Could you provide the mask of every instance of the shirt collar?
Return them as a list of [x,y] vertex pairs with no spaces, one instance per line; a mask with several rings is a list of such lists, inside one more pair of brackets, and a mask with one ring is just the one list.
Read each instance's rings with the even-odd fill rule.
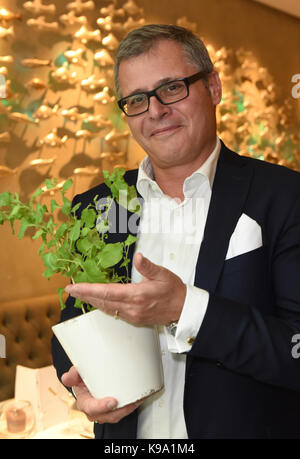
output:
[[[137,189],[141,196],[146,200],[149,198],[149,193],[157,192],[163,195],[162,191],[156,182],[154,178],[153,170],[149,156],[146,156],[142,161],[139,167],[138,173],[137,184]],[[207,178],[212,189],[217,163],[219,156],[221,148],[221,142],[218,136],[216,140],[216,145],[214,149],[205,162],[189,177],[185,180],[184,185],[184,190],[189,181],[198,176],[200,179]]]

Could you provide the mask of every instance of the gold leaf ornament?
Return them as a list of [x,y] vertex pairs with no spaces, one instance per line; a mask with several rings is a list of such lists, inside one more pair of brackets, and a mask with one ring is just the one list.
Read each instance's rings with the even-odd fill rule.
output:
[[4,65],[8,64],[12,64],[14,61],[14,57],[12,56],[0,56],[0,64],[4,64]]
[[86,17],[87,16],[76,16],[75,12],[74,11],[70,11],[69,13],[64,14],[60,16],[59,17],[60,22],[61,22],[65,25],[71,26],[76,25],[86,25],[88,21]]
[[24,59],[21,61],[21,65],[24,67],[31,68],[35,68],[49,66],[51,65],[51,60],[32,58],[27,58],[29,59]]
[[82,120],[86,119],[87,115],[84,113],[80,114],[78,109],[77,107],[73,107],[69,109],[64,109],[61,111],[61,115],[65,118],[70,121],[75,121]]
[[35,113],[34,116],[37,119],[42,120],[46,120],[48,119],[55,114],[56,114],[59,107],[60,106],[56,105],[52,108],[47,105],[41,105]]
[[75,0],[75,1],[68,3],[66,7],[68,9],[66,10],[71,10],[78,14],[79,14],[85,11],[91,11],[95,9],[95,5],[94,1],[90,0],[86,1],[79,0]]
[[87,41],[92,41],[101,42],[101,34],[100,30],[89,31],[86,26],[83,25],[75,34],[75,38],[79,39],[82,42],[80,43],[86,44],[89,42]]
[[123,34],[125,31],[124,25],[123,24],[118,22],[114,22],[112,17],[111,16],[107,16],[104,18],[98,18],[96,22],[100,29],[105,31],[107,32],[111,32],[119,34]]
[[110,96],[109,92],[109,88],[107,85],[102,91],[98,93],[93,97],[94,101],[100,103],[104,105],[111,103],[115,101],[115,96]]
[[117,132],[115,128],[114,127],[105,137],[105,141],[109,144],[115,146],[118,141],[128,138],[130,134],[129,131],[126,131],[121,133]]
[[39,31],[56,31],[60,28],[58,22],[48,22],[46,21],[44,16],[40,16],[37,18],[31,18],[27,20],[27,25]]
[[12,26],[8,27],[10,28],[1,27],[0,25],[0,38],[14,37],[13,36],[15,35],[14,31],[14,27]]
[[104,118],[103,115],[99,114],[98,115],[94,115],[88,116],[87,121],[89,123],[95,127],[98,128],[103,128],[112,127],[113,125],[112,121]]
[[25,114],[17,112],[13,112],[8,115],[9,119],[14,120],[12,121],[22,122],[26,124],[32,124],[37,125],[39,122],[39,120],[34,119],[30,119],[27,114]]
[[138,6],[133,0],[129,0],[123,5],[123,9],[129,14],[127,15],[143,15],[144,12],[143,8],[138,7]]
[[46,145],[50,147],[60,147],[64,145],[68,138],[68,136],[66,135],[61,138],[57,135],[57,128],[54,128],[53,130],[42,139],[39,142],[41,146]]
[[34,0],[32,1],[26,1],[23,5],[23,6],[26,10],[32,14],[36,15],[43,14],[53,14],[56,12],[56,8],[55,4],[45,5],[43,4],[41,0]]
[[71,72],[68,67],[68,63],[64,61],[64,64],[55,71],[51,73],[52,78],[57,82],[60,83],[67,83],[70,85],[76,85],[79,80],[76,72]]
[[105,78],[97,78],[94,74],[92,75],[86,79],[83,79],[81,82],[81,86],[84,91],[89,92],[102,89],[106,86],[107,86],[107,82]]
[[80,48],[79,48],[75,50],[69,50],[64,52],[64,55],[71,64],[78,65],[85,67],[87,66],[87,63],[83,62],[82,59],[82,54],[84,53],[84,49]]
[[103,38],[102,40],[102,44],[109,49],[109,50],[114,51],[118,48],[119,44],[119,40],[111,33],[110,34]]
[[18,14],[14,13],[8,9],[1,7],[0,8],[0,21],[6,22],[11,21],[16,19],[21,20],[22,18],[21,14],[17,13]]
[[73,174],[79,176],[94,176],[99,174],[100,173],[100,169],[92,166],[88,166],[83,168],[78,168],[74,169]]
[[94,54],[94,58],[97,63],[102,67],[113,66],[114,64],[114,62],[108,51],[105,49],[101,49]]
[[52,157],[54,158],[45,159],[41,159],[41,158],[30,161],[29,166],[32,167],[38,167],[47,165],[51,165],[55,162],[56,158],[57,157]]
[[42,90],[47,88],[47,85],[39,78],[35,77],[29,81],[26,85],[29,88],[38,90]]

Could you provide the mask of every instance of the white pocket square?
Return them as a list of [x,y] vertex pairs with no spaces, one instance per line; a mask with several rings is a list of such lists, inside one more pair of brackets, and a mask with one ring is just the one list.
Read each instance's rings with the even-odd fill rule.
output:
[[257,249],[262,246],[262,233],[260,225],[254,220],[245,214],[242,214],[230,239],[229,245],[226,257],[226,260],[251,251]]

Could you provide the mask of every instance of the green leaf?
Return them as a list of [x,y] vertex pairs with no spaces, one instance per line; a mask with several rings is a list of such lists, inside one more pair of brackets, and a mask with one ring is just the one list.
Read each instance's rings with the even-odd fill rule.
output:
[[96,216],[97,216],[96,212],[92,209],[88,208],[85,208],[82,212],[81,216],[81,220],[85,225],[88,228],[92,228],[95,224]]
[[51,203],[51,212],[52,214],[55,210],[55,209],[59,208],[59,204],[54,200],[52,198]]
[[89,278],[87,273],[82,271],[80,271],[75,275],[73,276],[75,283],[88,282],[89,282]]
[[101,265],[104,269],[111,267],[119,263],[123,256],[123,247],[122,243],[116,243],[112,244],[106,244],[102,251],[101,252],[99,258]]
[[26,231],[31,225],[31,224],[25,217],[21,219],[21,221],[20,230],[18,234],[18,239],[19,239],[23,238]]
[[80,220],[77,220],[75,224],[71,230],[69,234],[69,238],[71,242],[73,242],[77,240],[79,238],[80,234],[81,224]]
[[43,234],[43,230],[41,229],[42,230],[38,230],[34,235],[32,238],[34,240],[38,239],[38,237],[39,237]]
[[56,264],[57,256],[52,252],[48,252],[43,254],[42,255],[43,262],[46,268],[46,271],[42,274],[46,277],[49,278],[54,274],[55,274],[57,268]]
[[[18,215],[21,209],[21,204],[17,204],[19,205],[15,205],[12,210],[9,216],[9,219],[17,219],[19,215]],[[21,218],[21,215],[20,216]]]
[[78,298],[76,298],[74,305],[74,307],[80,309],[84,312],[86,312],[85,309],[86,303],[85,303],[81,300]]
[[63,295],[65,291],[65,289],[63,288],[58,288],[57,290],[59,297],[60,302],[61,310],[65,309],[66,305],[64,303],[63,299]]
[[47,190],[49,190],[53,188],[57,185],[57,179],[47,179],[46,178],[45,183]]
[[72,179],[68,179],[64,184],[62,190],[62,192],[65,192],[72,187],[73,183],[73,180]]
[[1,194],[0,195],[0,207],[5,206],[9,206],[13,198],[13,195],[9,192],[5,192]]
[[40,247],[38,253],[39,256],[41,256],[43,251],[44,251],[45,247],[45,243],[43,243]]
[[31,198],[30,200],[30,204],[32,204],[34,200],[42,194],[43,194],[43,190],[40,188],[38,188],[34,193]]
[[62,212],[66,215],[68,216],[70,215],[71,207],[71,201],[69,200],[64,196],[63,197],[63,201],[64,203],[62,207],[61,208]]
[[84,238],[90,233],[90,229],[86,227],[82,229],[81,232],[81,237]]
[[43,219],[45,212],[45,208],[39,203],[37,203],[36,208],[35,223],[38,227],[40,225]]
[[82,238],[84,239],[80,239],[77,243],[77,247],[79,251],[85,255],[89,255],[88,254],[91,249],[93,245],[89,240],[88,238]]
[[137,237],[134,236],[130,234],[129,235],[126,240],[125,242],[125,246],[128,247],[133,244],[137,241]]
[[[93,259],[86,259],[83,264],[84,274],[79,273],[77,277],[76,278],[76,282],[80,282],[99,283],[107,282],[107,273],[100,270],[95,260]],[[77,279],[79,278],[80,280]]]
[[122,267],[127,267],[130,261],[129,259],[124,259],[121,265],[119,266]]
[[74,206],[73,206],[71,210],[73,214],[74,213],[75,214],[77,210],[81,207],[81,203],[78,203]]
[[64,222],[58,227],[55,234],[55,238],[57,241],[64,237],[70,226],[67,222]]

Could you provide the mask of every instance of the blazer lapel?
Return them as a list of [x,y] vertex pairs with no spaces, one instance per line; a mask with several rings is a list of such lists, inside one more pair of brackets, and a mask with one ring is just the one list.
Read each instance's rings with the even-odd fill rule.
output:
[[243,211],[243,207],[247,197],[253,173],[253,168],[240,156],[226,148],[222,142],[222,147],[216,171],[209,210],[203,238],[196,267],[195,281],[195,285],[210,292],[214,292],[221,274],[227,251],[230,238],[239,219]]

